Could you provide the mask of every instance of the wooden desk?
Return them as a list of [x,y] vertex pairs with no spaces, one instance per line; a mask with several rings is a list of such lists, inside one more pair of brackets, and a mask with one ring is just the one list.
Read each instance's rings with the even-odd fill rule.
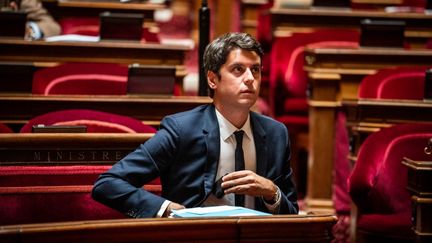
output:
[[309,129],[310,142],[308,180],[307,184],[306,203],[308,207],[315,208],[332,208],[331,198],[332,192],[332,176],[334,156],[334,148],[335,118],[337,110],[341,108],[341,101],[344,99],[357,99],[358,87],[361,81],[366,75],[375,73],[377,69],[386,67],[401,66],[432,65],[432,51],[418,50],[410,50],[371,48],[349,49],[325,48],[305,49],[305,69],[308,73],[309,82],[311,89],[311,95],[309,98]]
[[0,61],[17,62],[93,62],[116,63],[123,63],[128,64],[133,63],[163,65],[183,65],[184,56],[186,51],[190,51],[192,47],[183,45],[174,45],[151,43],[143,43],[136,41],[110,41],[88,42],[59,42],[33,41],[28,41],[17,38],[0,38]]
[[111,1],[107,0],[103,1],[87,0],[42,0],[44,7],[51,13],[54,18],[59,19],[67,17],[99,17],[99,13],[106,11],[128,13],[143,13],[145,18],[146,22],[150,23],[154,26],[154,13],[156,10],[165,9],[167,6],[164,4],[158,4],[143,2],[134,2],[122,3],[119,1]]
[[0,166],[5,165],[69,165],[92,164],[113,164],[134,150],[141,144],[153,136],[153,134],[147,133],[132,134],[100,133],[22,133],[18,134],[0,134]]
[[415,161],[405,157],[402,163],[408,168],[408,189],[412,195],[412,203],[413,213],[412,217],[413,223],[413,227],[416,237],[416,242],[430,242],[432,239],[432,220],[430,216],[432,213],[432,161]]
[[325,8],[292,9],[286,8],[272,8],[270,11],[272,15],[272,25],[275,36],[285,35],[290,32],[307,31],[318,28],[337,28],[360,29],[360,20],[367,18],[381,20],[391,20],[406,21],[405,35],[408,41],[415,47],[423,47],[427,40],[432,37],[432,15],[421,13],[389,13],[382,11],[353,10],[349,9]]
[[170,241],[181,242],[331,242],[332,236],[331,230],[336,221],[336,217],[330,215],[312,216],[302,216],[295,215],[289,216],[245,217],[181,219],[131,219],[86,221],[4,226],[0,228],[0,241],[5,242],[86,242],[138,242],[142,241],[149,242],[166,242]]
[[136,95],[116,96],[111,96],[73,95],[52,95],[48,96],[19,94],[0,94],[0,122],[8,124],[15,124],[22,125],[30,119],[38,115],[53,111],[67,109],[91,109],[119,114],[129,116],[141,120],[150,125],[158,125],[160,121],[164,116],[175,113],[188,110],[200,105],[212,103],[211,99],[207,97],[189,96],[140,96]]
[[356,156],[361,145],[368,136],[382,128],[391,126],[398,123],[419,123],[432,122],[432,102],[425,102],[421,100],[388,100],[366,99],[362,99],[358,100],[343,100],[342,103],[343,108],[347,116],[347,127],[350,134],[350,147],[351,159],[354,163],[356,160]]
[[36,41],[28,41],[17,38],[0,38],[0,61],[9,62],[32,62],[51,63],[74,62],[90,62],[113,63],[131,64],[133,63],[155,65],[172,65],[176,66],[176,73],[177,81],[182,88],[183,84],[183,79],[187,74],[185,66],[183,64],[186,52],[193,48],[186,45],[179,45],[151,43],[144,43],[137,41],[110,41],[88,42],[47,42],[42,40]]

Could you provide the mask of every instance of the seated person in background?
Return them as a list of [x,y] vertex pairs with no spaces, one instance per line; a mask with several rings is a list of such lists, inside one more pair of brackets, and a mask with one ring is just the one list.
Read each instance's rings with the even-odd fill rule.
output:
[[[61,33],[61,28],[60,26],[42,5],[42,3],[38,0],[21,0],[18,7],[17,3],[20,1],[14,1],[14,0],[10,2],[10,7],[15,10],[19,9],[25,11],[27,14],[27,19],[28,19],[26,31],[26,39],[40,39],[51,36],[60,35]],[[1,1],[5,0],[0,0]]]
[[[268,117],[255,113],[250,110],[259,96],[263,52],[259,43],[248,34],[240,33],[229,33],[218,38],[208,45],[204,54],[204,64],[210,95],[213,99],[213,104],[200,106],[189,111],[167,116],[161,122],[160,130],[149,140],[117,163],[108,171],[102,174],[95,183],[92,193],[94,199],[132,217],[168,217],[172,210],[190,207],[225,205],[237,205],[275,214],[298,214],[297,194],[292,178],[292,170],[290,164],[290,143],[287,129],[284,125]],[[142,186],[160,176],[162,187],[162,197],[144,190]],[[235,169],[235,161],[242,161],[244,156],[244,167]],[[237,138],[237,131],[244,135],[243,139]],[[237,139],[242,146],[244,153],[237,146]]]

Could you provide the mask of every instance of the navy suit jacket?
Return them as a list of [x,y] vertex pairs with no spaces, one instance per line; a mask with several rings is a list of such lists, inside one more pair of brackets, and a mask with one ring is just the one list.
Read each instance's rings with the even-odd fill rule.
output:
[[[220,134],[214,105],[203,105],[189,111],[179,113],[165,117],[161,122],[160,130],[150,139],[141,145],[134,151],[119,161],[108,171],[102,174],[95,183],[92,193],[94,199],[132,217],[154,217],[157,213],[165,199],[190,207],[200,206],[212,192],[218,165],[220,150]],[[292,172],[289,161],[290,157],[290,147],[287,129],[284,125],[268,117],[251,112],[251,123],[256,149],[256,173],[271,180],[280,188],[282,195],[279,214],[298,214],[297,196],[295,187],[292,181]],[[160,176],[162,187],[162,197],[144,190],[142,186]],[[257,197],[255,201],[255,208],[261,211],[268,212],[261,198]]]

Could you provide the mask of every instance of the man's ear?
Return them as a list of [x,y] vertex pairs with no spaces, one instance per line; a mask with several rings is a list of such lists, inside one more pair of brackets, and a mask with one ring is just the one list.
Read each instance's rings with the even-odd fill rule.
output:
[[214,72],[210,71],[208,71],[207,74],[207,79],[208,85],[210,88],[211,89],[215,89],[217,86],[218,77],[217,76]]

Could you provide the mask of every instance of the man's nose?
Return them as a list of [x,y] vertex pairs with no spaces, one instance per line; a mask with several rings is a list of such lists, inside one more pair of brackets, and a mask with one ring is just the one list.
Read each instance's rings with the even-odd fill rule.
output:
[[249,83],[253,82],[255,78],[254,77],[250,68],[247,68],[245,74],[244,81],[245,83]]

